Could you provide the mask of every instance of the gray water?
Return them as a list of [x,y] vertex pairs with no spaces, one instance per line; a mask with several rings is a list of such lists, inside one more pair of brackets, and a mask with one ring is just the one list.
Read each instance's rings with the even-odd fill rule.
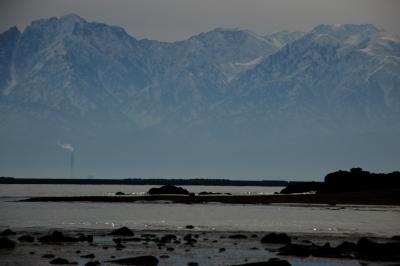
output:
[[[106,195],[119,191],[139,194],[148,190],[149,186],[131,186],[41,185],[0,185],[0,227],[27,228],[37,227],[42,228],[111,228],[125,225],[135,229],[166,229],[178,230],[189,224],[193,225],[199,230],[248,231],[275,231],[305,233],[364,234],[382,236],[400,235],[400,207],[386,206],[343,206],[329,207],[325,206],[255,205],[225,204],[214,203],[202,204],[134,203],[93,203],[85,202],[77,203],[43,202],[16,202],[15,200],[30,196],[79,195]],[[281,189],[268,187],[194,187],[187,187],[191,191],[233,192],[235,194],[256,194],[263,193],[270,194]]]

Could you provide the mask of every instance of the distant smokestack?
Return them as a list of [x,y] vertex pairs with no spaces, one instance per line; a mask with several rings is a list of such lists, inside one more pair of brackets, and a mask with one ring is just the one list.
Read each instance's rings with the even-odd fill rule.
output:
[[74,176],[74,151],[72,151],[70,157],[70,177],[73,178]]
[[70,177],[73,178],[74,174],[74,149],[72,145],[65,143],[67,144],[58,143],[58,144],[61,148],[66,150],[70,152]]

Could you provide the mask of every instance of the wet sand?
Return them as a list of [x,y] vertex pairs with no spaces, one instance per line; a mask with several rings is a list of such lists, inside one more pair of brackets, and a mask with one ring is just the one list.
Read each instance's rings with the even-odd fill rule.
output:
[[[0,249],[0,264],[5,266],[34,265],[49,265],[50,261],[56,258],[63,258],[77,265],[84,265],[89,262],[97,261],[104,265],[118,265],[108,261],[121,258],[152,255],[157,258],[160,266],[173,265],[186,265],[190,262],[195,262],[201,265],[231,265],[254,262],[267,261],[271,258],[280,258],[288,261],[293,265],[359,265],[363,263],[370,265],[388,265],[395,264],[395,262],[362,261],[352,258],[341,259],[335,258],[283,256],[278,254],[278,250],[284,244],[265,244],[260,241],[267,232],[229,232],[201,231],[194,228],[175,231],[156,230],[134,231],[135,236],[109,236],[110,230],[69,230],[57,229],[65,235],[76,237],[80,235],[93,236],[93,242],[84,241],[69,243],[44,243],[37,241],[41,236],[47,235],[53,231],[48,229],[14,230],[17,234],[5,237],[16,242],[16,247],[12,249]],[[329,242],[331,246],[336,246],[345,241],[355,242],[366,235],[339,235],[305,234],[289,234],[293,243],[322,245]],[[17,240],[21,235],[32,235],[36,240],[31,243]],[[159,239],[166,235],[173,235],[177,237],[161,245]],[[389,242],[393,240],[382,238],[376,238],[371,234],[368,238],[378,242]],[[192,241],[188,241],[187,234],[191,234]],[[42,258],[47,254],[49,258]],[[81,256],[91,257],[86,258]]]

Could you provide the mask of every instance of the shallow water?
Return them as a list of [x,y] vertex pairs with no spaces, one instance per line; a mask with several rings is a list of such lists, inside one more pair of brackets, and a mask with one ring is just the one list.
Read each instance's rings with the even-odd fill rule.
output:
[[[55,196],[100,196],[113,195],[117,192],[121,192],[134,195],[141,195],[146,193],[150,188],[158,186],[142,185],[40,185],[18,184],[11,184],[9,185],[0,185],[0,197],[32,197]],[[284,187],[268,187],[246,186],[181,186],[191,192],[198,193],[204,191],[210,192],[231,193],[237,195],[251,195],[272,194],[281,191]]]
[[[70,186],[60,185],[0,185],[0,227],[26,228],[31,227],[54,228],[111,228],[126,225],[135,229],[155,229],[178,230],[189,224],[196,226],[196,230],[237,231],[275,231],[305,233],[360,234],[367,234],[381,236],[390,236],[400,234],[400,207],[335,206],[337,207],[317,206],[256,205],[224,204],[215,203],[203,204],[131,203],[97,203],[81,202],[77,203],[51,202],[15,202],[14,200],[28,196],[81,195],[104,195],[118,191],[133,193],[141,193],[147,190],[150,186],[86,186],[74,185]],[[204,191],[244,193],[272,193],[275,188],[245,187],[197,187],[190,187],[191,191]]]

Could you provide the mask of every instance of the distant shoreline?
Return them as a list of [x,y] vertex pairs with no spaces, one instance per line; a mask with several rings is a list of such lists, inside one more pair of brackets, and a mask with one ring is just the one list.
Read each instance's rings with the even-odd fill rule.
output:
[[104,202],[127,203],[141,203],[145,202],[156,203],[171,203],[194,204],[211,203],[242,204],[261,204],[284,203],[307,204],[326,204],[332,206],[339,204],[372,205],[387,205],[400,206],[400,190],[397,189],[393,190],[383,190],[337,193],[315,194],[299,194],[253,195],[193,195],[189,196],[185,195],[156,195],[134,196],[80,196],[40,197],[35,197],[21,200],[31,202]]
[[46,184],[69,185],[168,185],[166,184],[181,186],[188,185],[195,186],[199,185],[218,186],[254,186],[283,187],[288,185],[289,181],[275,180],[259,180],[261,181],[253,180],[239,180],[217,179],[70,179],[62,178],[64,179],[38,178],[22,178],[0,177],[0,184]]

